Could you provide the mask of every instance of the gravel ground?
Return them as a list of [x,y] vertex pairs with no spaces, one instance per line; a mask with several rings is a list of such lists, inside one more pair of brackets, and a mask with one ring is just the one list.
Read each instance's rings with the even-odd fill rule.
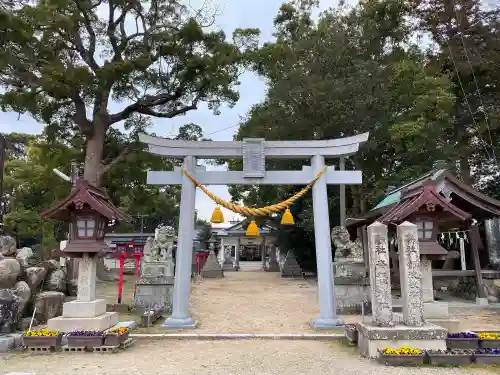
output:
[[3,373],[19,371],[33,372],[37,375],[121,375],[125,373],[139,375],[172,374],[189,375],[187,374],[208,375],[222,374],[227,375],[265,375],[269,374],[306,375],[330,374],[341,375],[379,375],[382,371],[384,375],[455,375],[462,374],[475,375],[492,374],[488,371],[479,369],[385,367],[375,362],[359,358],[352,350],[339,344],[314,341],[254,341],[140,341],[126,351],[116,354],[99,354],[85,353],[32,355],[24,354],[15,354],[5,358],[0,357],[0,368]]
[[281,279],[279,273],[269,272],[226,272],[226,277],[218,279],[205,279],[193,285],[191,299],[191,312],[200,325],[196,332],[225,333],[290,333],[311,332],[311,322],[319,313],[317,292],[315,286],[304,280]]
[[[191,311],[200,326],[194,331],[204,333],[290,333],[313,332],[310,323],[319,313],[317,286],[313,280],[281,279],[278,273],[258,272],[226,272],[225,277],[221,279],[206,279],[192,284],[191,295]],[[499,330],[500,311],[490,310],[466,309],[451,316],[460,320],[460,330]],[[111,303],[116,303],[117,283],[107,282],[97,284],[97,295]],[[123,302],[132,304],[133,287],[135,280],[135,276],[125,275]],[[242,270],[258,270],[261,262],[241,262]],[[361,321],[361,316],[357,315],[341,316],[347,324]],[[133,316],[121,314],[121,320],[140,319]]]

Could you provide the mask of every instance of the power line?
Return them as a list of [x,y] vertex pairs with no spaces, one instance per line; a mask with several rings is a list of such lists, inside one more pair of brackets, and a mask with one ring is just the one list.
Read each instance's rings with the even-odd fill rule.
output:
[[[491,127],[489,122],[489,118],[487,114],[486,107],[484,104],[482,97],[476,77],[473,66],[468,53],[463,34],[463,32],[459,30],[459,32],[466,58],[468,62],[476,88],[476,91],[481,104],[482,110],[484,116],[490,141],[490,146],[492,150],[494,160],[496,165],[498,166],[498,163],[493,143],[491,131]],[[457,22],[457,29],[461,26],[459,21],[459,17],[455,0],[452,0]],[[463,9],[464,17],[467,17],[465,7]]]
[[224,128],[217,130],[208,134],[205,135],[208,136],[224,131],[225,130],[226,130],[237,127],[238,125],[239,127],[239,124],[235,124],[237,125],[234,125]]
[[[471,117],[473,123],[476,128],[479,129],[479,127],[477,123],[471,106],[461,78],[460,73],[455,60],[453,54],[451,47],[450,40],[445,38],[449,53],[451,61],[452,61],[459,85],[463,94],[466,105]],[[478,138],[484,149],[486,154],[487,154],[488,158],[492,158],[491,157],[486,146],[488,145],[482,138],[478,133]],[[438,11],[435,11],[437,16],[439,17]],[[491,143],[490,147],[493,149],[493,145]],[[455,13],[456,11],[456,7],[454,7]],[[496,157],[495,162],[497,166]],[[458,25],[458,18],[457,23]]]

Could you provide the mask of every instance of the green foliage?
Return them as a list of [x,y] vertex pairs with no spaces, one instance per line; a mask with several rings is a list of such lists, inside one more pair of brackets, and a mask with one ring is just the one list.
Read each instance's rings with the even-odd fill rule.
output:
[[196,239],[202,243],[204,243],[210,240],[212,236],[211,227],[211,223],[207,221],[198,219],[196,223],[196,227],[201,227],[201,230],[199,231],[198,238]]
[[[124,121],[127,128],[136,132],[145,128],[149,117],[171,118],[196,109],[203,101],[217,114],[222,103],[232,106],[238,99],[237,85],[239,74],[249,64],[248,55],[256,48],[258,29],[236,29],[231,43],[222,31],[210,28],[214,14],[207,6],[194,11],[178,0],[159,0],[152,3],[143,1],[97,0],[39,0],[28,3],[18,0],[13,2],[14,8],[0,8],[0,38],[3,44],[0,53],[0,85],[4,90],[0,95],[0,108],[4,111],[27,113],[40,122],[46,124],[50,133],[78,132],[87,151],[85,156],[84,177],[98,186],[109,169],[116,164],[111,161],[104,165],[103,145],[106,134],[112,125]],[[109,113],[109,100],[125,104],[121,111]]]
[[[52,169],[56,168],[70,176],[70,162],[83,163],[82,136],[75,132],[72,137],[63,139],[60,134],[54,133],[49,137],[47,133],[38,137],[12,133],[6,135],[9,143],[8,158],[6,165],[4,186],[7,199],[7,213],[5,217],[5,230],[15,235],[22,244],[30,245],[36,243],[53,244],[66,238],[68,228],[65,224],[43,219],[39,216],[40,212],[46,209],[69,193],[70,185],[55,174]],[[133,217],[140,218],[132,223],[121,223],[115,230],[119,232],[142,231],[151,233],[158,224],[162,223],[177,226],[180,192],[177,186],[165,188],[146,184],[147,170],[169,170],[178,162],[150,154],[139,147],[133,152],[127,153],[121,163],[117,163],[104,178],[103,185],[115,203]],[[135,145],[135,134],[125,134],[115,129],[110,129],[104,147],[104,157],[115,158],[129,145]],[[193,123],[180,128],[179,139],[200,140],[203,135],[199,126]]]
[[[254,106],[240,128],[236,138],[255,136],[270,139],[328,139],[370,132],[370,141],[354,156],[347,160],[347,169],[360,169],[364,171],[364,185],[348,187],[348,216],[358,215],[366,211],[379,197],[386,187],[428,170],[435,159],[443,159],[448,149],[446,143],[438,141],[449,125],[448,116],[456,100],[446,74],[432,74],[427,71],[425,55],[411,43],[409,17],[410,9],[401,1],[366,1],[351,10],[335,9],[323,13],[316,23],[312,21],[309,8],[290,4],[283,5],[276,19],[277,41],[266,45],[255,55],[255,68],[269,80],[269,89],[264,102]],[[300,255],[306,253],[314,242],[311,198],[306,196],[295,209],[297,234],[283,236],[283,240]],[[260,187],[230,187],[234,200],[243,199],[246,204],[264,205],[283,200],[297,191],[299,187],[285,187],[264,186]],[[338,187],[329,187],[331,225],[338,225]],[[303,161],[268,161],[268,169],[299,169]],[[240,168],[239,162],[231,162],[231,168]]]

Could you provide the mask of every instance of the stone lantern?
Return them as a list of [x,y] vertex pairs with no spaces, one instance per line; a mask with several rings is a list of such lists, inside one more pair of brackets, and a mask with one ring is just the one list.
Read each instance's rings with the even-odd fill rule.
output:
[[98,258],[114,252],[104,241],[104,237],[106,230],[119,221],[130,221],[130,217],[114,206],[104,189],[97,188],[85,180],[78,180],[72,190],[69,196],[58,202],[48,209],[41,213],[41,216],[70,223],[70,234],[68,244],[62,251],[64,255],[78,259],[78,288],[76,301],[67,302],[63,306],[63,316],[48,320],[48,328],[66,332],[74,330],[105,330],[117,323],[118,319],[117,313],[106,312],[106,300],[95,298],[96,288],[96,272]]

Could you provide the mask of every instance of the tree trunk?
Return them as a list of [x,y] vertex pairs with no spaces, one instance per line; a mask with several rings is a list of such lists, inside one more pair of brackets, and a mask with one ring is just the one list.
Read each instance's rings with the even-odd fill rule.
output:
[[94,130],[92,136],[87,138],[84,171],[84,179],[88,181],[95,186],[99,187],[101,183],[102,171],[102,159],[107,126],[101,122],[96,121],[94,125]]
[[463,180],[467,185],[471,185],[473,184],[473,180],[471,175],[471,171],[470,164],[468,159],[468,155],[464,155],[466,156],[460,156],[459,162],[460,170],[460,174]]

